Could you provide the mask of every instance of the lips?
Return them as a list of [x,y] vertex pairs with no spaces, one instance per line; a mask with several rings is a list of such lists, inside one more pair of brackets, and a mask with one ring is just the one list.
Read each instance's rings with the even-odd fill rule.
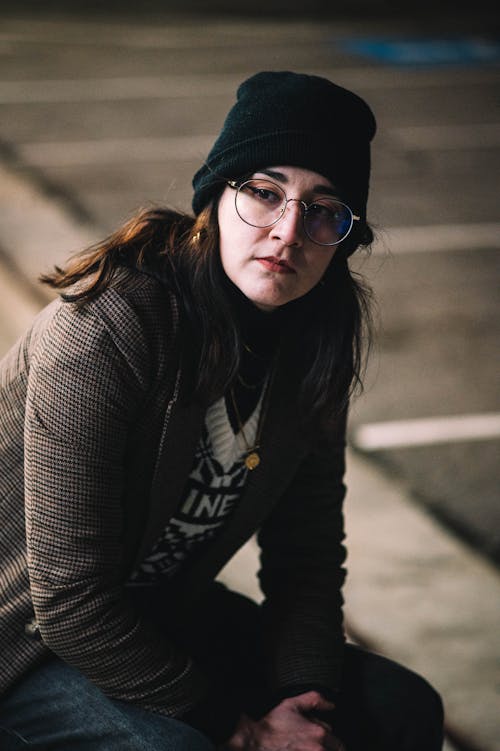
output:
[[271,256],[269,257],[260,257],[256,259],[266,270],[276,273],[287,274],[293,274],[296,272],[293,268],[286,260]]

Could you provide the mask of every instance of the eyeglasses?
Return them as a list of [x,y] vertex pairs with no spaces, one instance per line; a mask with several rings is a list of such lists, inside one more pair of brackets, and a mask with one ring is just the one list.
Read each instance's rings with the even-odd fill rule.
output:
[[234,181],[228,181],[228,186],[236,190],[235,201],[236,212],[243,221],[251,226],[262,228],[270,227],[278,222],[283,216],[289,203],[295,201],[302,205],[303,213],[303,225],[305,233],[310,240],[319,245],[328,246],[336,245],[346,238],[351,230],[354,222],[360,220],[360,216],[355,216],[348,206],[335,198],[327,196],[321,196],[309,205],[300,199],[288,198],[282,187],[270,180],[257,178],[248,180],[241,183]]

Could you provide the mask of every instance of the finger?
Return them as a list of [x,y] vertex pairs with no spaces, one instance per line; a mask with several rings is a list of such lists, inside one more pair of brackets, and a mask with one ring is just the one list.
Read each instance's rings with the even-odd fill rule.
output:
[[322,739],[321,743],[323,748],[327,751],[347,751],[343,743],[332,731],[331,727],[324,723],[316,723],[322,725],[320,726],[326,730],[325,734]]
[[341,740],[333,733],[329,724],[322,721],[312,721],[316,729],[309,734],[309,736],[314,742],[318,748],[325,749],[325,751],[346,751],[345,747]]
[[310,721],[317,725],[318,725],[323,728],[327,731],[331,732],[332,728],[331,724],[324,720],[314,716],[310,718]]
[[334,703],[326,699],[317,691],[311,691],[293,698],[302,711],[320,710],[325,711],[332,711],[335,707]]

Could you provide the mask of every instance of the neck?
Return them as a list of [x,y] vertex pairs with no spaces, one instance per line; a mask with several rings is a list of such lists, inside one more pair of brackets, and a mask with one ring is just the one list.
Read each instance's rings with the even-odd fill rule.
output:
[[285,322],[286,316],[283,310],[279,309],[271,313],[260,309],[250,300],[228,279],[227,284],[227,292],[240,333],[243,345],[262,355],[272,355],[277,348]]

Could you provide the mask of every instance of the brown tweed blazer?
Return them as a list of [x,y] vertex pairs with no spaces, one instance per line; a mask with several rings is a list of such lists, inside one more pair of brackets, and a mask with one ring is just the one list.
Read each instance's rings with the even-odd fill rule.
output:
[[[204,412],[196,405],[183,403],[178,394],[184,375],[178,344],[178,306],[154,278],[127,270],[114,286],[84,307],[56,300],[43,311],[23,338],[0,363],[0,694],[52,651],[80,670],[108,695],[174,717],[191,708],[209,689],[197,666],[135,609],[124,585],[133,566],[147,553],[175,509],[199,439]],[[271,690],[303,684],[336,688],[342,651],[341,587],[343,579],[342,523],[344,430],[326,456],[310,448],[298,431],[294,399],[284,369],[278,366],[262,437],[262,464],[249,477],[241,504],[203,557],[180,573],[169,605],[173,612],[195,600],[234,553],[254,532],[259,531],[261,559],[260,582],[265,595],[270,653],[269,678]],[[34,638],[31,622],[37,622],[41,638]]]

